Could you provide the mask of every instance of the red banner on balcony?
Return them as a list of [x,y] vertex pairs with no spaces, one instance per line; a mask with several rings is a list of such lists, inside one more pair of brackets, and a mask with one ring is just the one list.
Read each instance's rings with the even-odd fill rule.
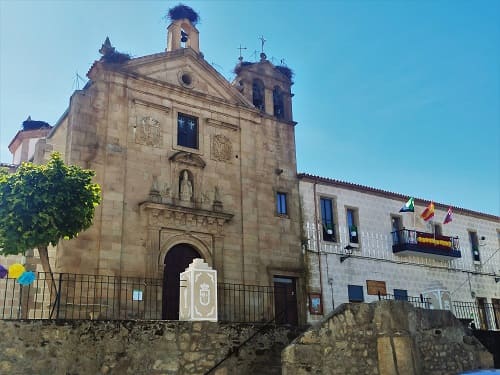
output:
[[429,233],[417,232],[417,243],[423,246],[435,247],[436,248],[450,250],[452,249],[452,242],[450,237],[444,236],[434,235]]

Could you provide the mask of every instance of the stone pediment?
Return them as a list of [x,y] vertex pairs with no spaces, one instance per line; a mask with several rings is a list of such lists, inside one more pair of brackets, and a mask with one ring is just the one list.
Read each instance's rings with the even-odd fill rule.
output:
[[234,88],[229,82],[198,54],[189,48],[147,56],[130,60],[130,61],[123,65],[122,69],[139,77],[148,78],[175,86],[179,88],[210,97],[219,99],[229,103],[243,105],[251,108],[252,106],[245,97]]
[[171,156],[169,158],[170,161],[183,164],[194,167],[197,167],[203,169],[206,165],[205,161],[199,156],[199,155],[183,151],[180,151],[175,153]]

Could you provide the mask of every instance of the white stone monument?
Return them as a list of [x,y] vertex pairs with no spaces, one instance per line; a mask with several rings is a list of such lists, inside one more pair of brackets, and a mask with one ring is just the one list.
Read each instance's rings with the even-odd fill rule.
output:
[[212,269],[202,259],[196,258],[189,266],[186,270],[180,274],[180,291],[179,320],[190,321],[217,321],[217,271]]
[[451,310],[451,295],[449,291],[439,282],[433,282],[422,294],[423,296],[430,299],[430,308],[432,309],[447,310]]

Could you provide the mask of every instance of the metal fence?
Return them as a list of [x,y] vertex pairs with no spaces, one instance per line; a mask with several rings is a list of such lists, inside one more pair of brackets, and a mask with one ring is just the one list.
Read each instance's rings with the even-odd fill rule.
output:
[[411,296],[401,296],[389,294],[384,294],[378,293],[378,299],[381,300],[400,300],[409,302],[414,306],[418,308],[430,309],[431,305],[430,302],[430,298],[424,298],[421,294],[419,297]]
[[[48,273],[39,272],[34,283],[28,286],[22,286],[13,279],[0,279],[0,319],[88,319],[121,320],[133,319],[150,320],[161,320],[163,316],[163,280],[128,277],[55,273],[53,280]],[[267,322],[275,317],[275,288],[271,286],[263,286],[223,283],[218,283],[218,309],[219,321],[234,322]]]
[[476,302],[452,302],[452,308],[455,316],[471,328],[485,330],[500,330],[500,305],[480,301]]
[[[455,317],[461,321],[470,328],[474,329],[489,330],[500,330],[500,304],[490,303],[480,301],[472,302],[453,301],[451,305],[451,310]],[[422,295],[418,297],[405,296],[396,296],[389,294],[379,294],[378,296],[379,300],[404,300],[412,303],[415,307],[427,309],[433,309],[430,298],[424,298]]]

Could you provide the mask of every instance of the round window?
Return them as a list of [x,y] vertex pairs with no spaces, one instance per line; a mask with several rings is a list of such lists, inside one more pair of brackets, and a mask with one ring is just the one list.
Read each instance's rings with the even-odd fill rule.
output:
[[184,85],[189,86],[192,84],[192,79],[191,75],[187,73],[183,73],[181,77],[181,80]]

